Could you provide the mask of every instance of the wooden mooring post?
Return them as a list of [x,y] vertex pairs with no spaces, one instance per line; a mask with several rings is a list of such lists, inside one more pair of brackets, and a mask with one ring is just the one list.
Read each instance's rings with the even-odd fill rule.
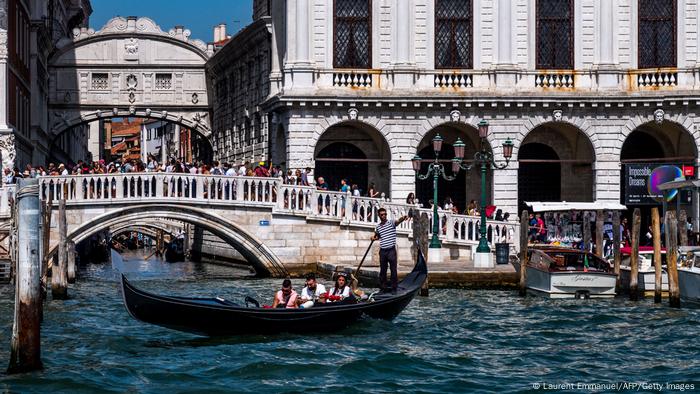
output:
[[669,305],[676,308],[680,307],[680,297],[678,283],[677,258],[677,224],[675,211],[666,211],[664,225],[665,230],[666,244],[667,267],[669,292]]
[[683,246],[684,247],[688,246],[688,234],[687,227],[688,229],[687,215],[685,210],[680,210],[678,216],[678,232],[679,236],[678,238],[679,242],[679,246]]
[[632,249],[630,257],[630,285],[629,283],[630,300],[635,301],[639,299],[638,272],[639,260],[639,244],[640,238],[641,216],[641,212],[639,208],[635,208],[633,214],[631,241],[631,245]]
[[616,294],[620,294],[620,274],[621,254],[620,250],[621,238],[621,228],[620,211],[613,211],[613,248],[614,268],[614,272],[616,276]]
[[583,239],[584,249],[587,253],[591,251],[591,219],[588,211],[583,212]]
[[53,265],[51,275],[52,273],[52,299],[68,299],[67,284],[67,233],[66,210],[66,201],[62,197],[59,201],[58,218],[58,228],[59,232],[57,264]]
[[20,179],[17,195],[18,212],[17,225],[17,243],[18,251],[17,258],[14,320],[11,343],[11,352],[8,373],[20,373],[38,370],[43,367],[40,356],[40,330],[41,280],[40,239],[41,225],[38,179]]
[[523,210],[521,215],[520,232],[520,254],[519,258],[520,266],[519,291],[520,296],[526,296],[527,266],[528,257],[527,256],[528,242],[529,222],[529,214],[527,210]]
[[[429,240],[428,236],[429,220],[428,216],[425,212],[413,219],[414,239],[424,256],[427,259]],[[429,274],[420,290],[420,295],[425,297],[429,296]]]
[[604,233],[604,210],[597,210],[596,213],[595,230],[596,228],[596,243],[595,241],[596,249],[596,253],[599,257],[604,258],[604,239],[603,241]]
[[661,303],[662,297],[662,275],[661,252],[660,218],[658,207],[653,207],[651,211],[652,229],[653,245],[654,251],[653,258],[654,260],[655,276],[654,303]]
[[74,283],[76,279],[76,272],[75,259],[76,255],[75,244],[73,241],[68,241],[67,246],[67,279],[68,283]]

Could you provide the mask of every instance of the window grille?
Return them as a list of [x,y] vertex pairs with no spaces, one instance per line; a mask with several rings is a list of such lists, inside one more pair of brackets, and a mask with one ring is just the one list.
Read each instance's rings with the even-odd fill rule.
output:
[[110,74],[104,73],[93,73],[92,76],[91,84],[91,88],[94,90],[107,90],[108,88],[108,75]]
[[156,74],[155,86],[156,90],[170,90],[172,86],[172,74],[167,73],[169,74]]
[[435,67],[439,69],[442,68],[472,68],[473,20],[473,8],[471,0],[436,0],[435,19]]
[[335,0],[334,5],[334,68],[361,68],[366,69],[371,68],[371,0]]
[[537,40],[536,51],[537,69],[574,69],[573,58],[574,45],[573,38],[574,23],[573,20],[573,0],[537,0],[536,7],[536,20]]
[[638,27],[638,68],[672,67],[676,66],[676,0],[639,0],[638,7],[639,22]]

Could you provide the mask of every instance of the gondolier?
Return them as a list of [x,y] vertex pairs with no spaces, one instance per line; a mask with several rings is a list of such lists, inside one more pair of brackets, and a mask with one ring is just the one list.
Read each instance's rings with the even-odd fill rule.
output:
[[379,225],[375,228],[375,233],[372,237],[373,240],[380,239],[380,265],[379,282],[381,291],[388,291],[386,281],[387,266],[389,267],[391,276],[391,292],[396,293],[398,284],[397,267],[396,240],[396,227],[409,217],[405,215],[394,221],[387,221],[387,209],[379,208],[378,213],[380,221]]

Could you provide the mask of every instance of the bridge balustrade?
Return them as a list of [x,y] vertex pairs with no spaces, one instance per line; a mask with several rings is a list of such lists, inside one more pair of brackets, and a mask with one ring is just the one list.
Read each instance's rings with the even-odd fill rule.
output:
[[[426,213],[430,221],[429,235],[432,236],[432,210],[402,203],[391,202],[381,198],[356,197],[348,193],[320,190],[312,186],[290,185],[282,183],[282,178],[197,175],[173,173],[114,174],[84,175],[39,177],[41,199],[57,205],[59,198],[64,198],[69,205],[114,204],[125,204],[143,202],[180,202],[268,207],[275,213],[281,213],[370,229],[379,224],[378,209],[386,208],[389,218],[397,218],[408,214],[412,208],[415,215]],[[439,210],[439,220],[440,238],[449,243],[475,245],[479,242],[480,217],[455,214],[449,211]],[[487,225],[487,235],[489,243],[507,242],[517,246],[519,227],[515,222],[503,222],[488,220]],[[0,216],[6,211],[9,218],[12,188],[5,186],[0,194]],[[412,221],[403,221],[397,229],[398,233],[413,235]]]

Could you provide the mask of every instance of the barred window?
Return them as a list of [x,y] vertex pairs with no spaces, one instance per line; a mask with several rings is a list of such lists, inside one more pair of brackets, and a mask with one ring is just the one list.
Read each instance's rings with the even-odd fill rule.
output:
[[155,85],[155,89],[158,90],[170,90],[172,86],[172,74],[168,73],[167,74],[161,73],[157,73],[156,76]]
[[473,22],[473,8],[471,0],[436,0],[435,19],[435,68],[472,68]]
[[108,75],[110,74],[104,73],[92,73],[91,82],[91,89],[96,90],[107,90],[108,88]]
[[574,38],[573,0],[537,0],[536,7],[536,27],[537,31],[536,35],[537,39],[536,52],[536,69],[574,69],[573,57],[574,47],[573,36]]
[[335,0],[334,5],[334,68],[362,68],[366,69],[371,68],[371,0]]
[[639,20],[638,27],[638,68],[676,67],[676,0],[639,0],[638,9]]

